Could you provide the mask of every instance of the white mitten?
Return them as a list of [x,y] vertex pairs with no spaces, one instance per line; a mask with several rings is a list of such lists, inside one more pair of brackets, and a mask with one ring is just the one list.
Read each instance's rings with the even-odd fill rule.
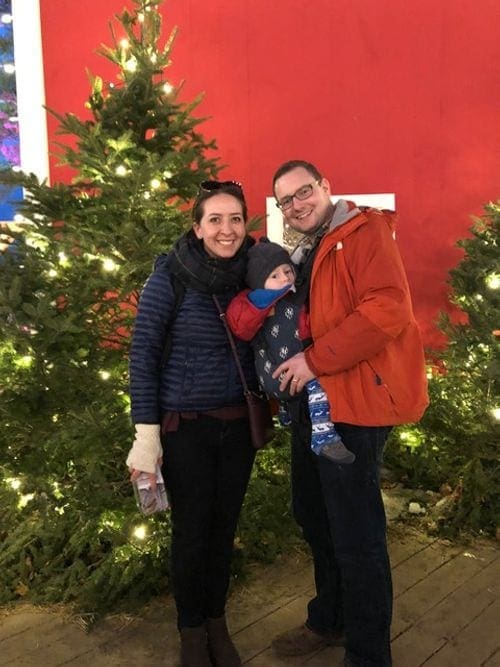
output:
[[126,460],[126,465],[130,468],[141,471],[150,473],[154,473],[156,468],[157,462],[162,456],[162,449],[160,435],[160,424],[135,424],[135,438]]

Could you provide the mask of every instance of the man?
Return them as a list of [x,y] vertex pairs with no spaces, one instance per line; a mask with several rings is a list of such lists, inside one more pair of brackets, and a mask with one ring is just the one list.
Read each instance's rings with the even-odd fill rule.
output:
[[[392,582],[386,540],[386,521],[379,485],[379,469],[385,442],[393,425],[420,420],[428,402],[423,350],[413,311],[406,276],[393,234],[393,214],[372,209],[359,209],[354,203],[340,200],[334,206],[330,199],[330,185],[313,164],[296,159],[280,166],[273,179],[274,196],[287,224],[305,235],[292,257],[298,264],[297,298],[309,303],[312,339],[309,346],[280,365],[273,375],[281,378],[281,389],[288,387],[295,398],[288,405],[292,420],[292,490],[294,515],[312,551],[317,595],[309,602],[305,624],[274,639],[273,648],[280,656],[305,655],[325,645],[345,642],[345,666],[391,666],[390,629],[392,610]],[[331,418],[347,448],[357,456],[351,465],[340,465],[310,453],[310,428],[304,384],[316,377],[326,391],[331,407]]]

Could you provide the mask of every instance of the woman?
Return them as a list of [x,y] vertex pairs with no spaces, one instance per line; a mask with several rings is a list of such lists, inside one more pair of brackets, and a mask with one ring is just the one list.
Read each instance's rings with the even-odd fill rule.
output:
[[[207,181],[202,183],[192,211],[193,229],[180,237],[169,254],[160,257],[142,292],[130,351],[130,375],[132,414],[136,435],[127,462],[134,480],[142,470],[154,477],[155,463],[163,458],[163,473],[172,508],[172,578],[181,642],[181,664],[186,667],[218,666],[227,667],[242,665],[228,632],[224,614],[230,575],[230,563],[235,530],[255,455],[251,442],[243,391],[226,333],[212,296],[216,295],[223,310],[244,284],[248,248],[255,242],[246,234],[247,208],[241,186],[234,182]],[[241,341],[236,341],[239,356],[249,387],[257,388],[251,348]]]

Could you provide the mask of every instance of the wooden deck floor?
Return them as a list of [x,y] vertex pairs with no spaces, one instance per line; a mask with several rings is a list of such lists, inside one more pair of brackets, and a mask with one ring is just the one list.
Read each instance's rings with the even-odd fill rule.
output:
[[[500,667],[500,567],[499,550],[494,542],[477,542],[468,547],[434,539],[414,531],[391,525],[389,537],[395,596],[394,620],[392,628],[394,667]],[[0,664],[12,667],[55,667],[61,665],[72,667],[152,667],[158,665],[176,665],[178,644],[173,603],[170,596],[150,603],[138,617],[110,616],[88,635],[59,609],[39,609],[23,605],[0,615]],[[246,583],[236,587],[228,605],[229,624],[245,665],[249,667],[279,667],[285,665],[305,665],[309,667],[330,667],[342,664],[343,650],[339,648],[326,649],[306,658],[281,661],[271,653],[270,642],[276,634],[303,622],[305,606],[313,590],[311,565],[307,557],[299,553],[289,555],[268,567],[256,567]]]

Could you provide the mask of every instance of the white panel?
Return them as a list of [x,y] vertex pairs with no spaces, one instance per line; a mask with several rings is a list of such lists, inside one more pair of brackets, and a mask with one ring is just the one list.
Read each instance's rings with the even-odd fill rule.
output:
[[48,178],[49,172],[46,112],[44,108],[45,98],[39,0],[12,0],[13,29],[17,95],[20,141],[20,158],[22,171],[36,174],[40,180]]
[[[330,196],[333,203],[340,199],[344,199],[352,201],[361,206],[370,206],[383,209],[395,210],[395,193],[377,193],[373,194],[338,194]],[[283,217],[281,212],[276,206],[276,200],[272,197],[266,197],[266,211],[267,235],[271,241],[282,244],[283,240]]]

